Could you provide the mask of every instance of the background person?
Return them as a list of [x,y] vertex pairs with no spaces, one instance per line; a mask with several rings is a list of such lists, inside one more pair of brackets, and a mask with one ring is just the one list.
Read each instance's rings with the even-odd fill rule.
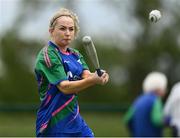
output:
[[166,76],[163,73],[159,72],[150,72],[152,73],[148,74],[143,82],[143,90],[144,94],[143,94],[136,99],[126,114],[124,118],[130,132],[131,136],[136,137],[158,137],[162,136],[163,118],[163,111],[161,98],[165,95],[167,84],[167,80]]
[[177,83],[173,86],[169,95],[166,101],[164,108],[164,114],[165,118],[169,118],[169,124],[172,128],[173,132],[173,136],[180,136],[180,82]]
[[50,136],[77,137],[81,137],[85,136],[92,137],[94,136],[92,131],[85,122],[81,116],[79,112],[78,98],[77,95],[80,92],[91,86],[98,84],[105,85],[108,81],[109,77],[106,72],[100,77],[98,77],[97,73],[91,73],[88,69],[88,67],[82,55],[78,51],[74,49],[69,47],[69,46],[76,36],[79,30],[78,22],[78,18],[74,13],[67,9],[61,9],[54,15],[50,21],[49,30],[50,35],[51,39],[48,43],[39,53],[36,60],[35,71],[36,77],[38,82],[39,90],[39,94],[41,102],[37,115],[36,128],[36,135],[46,137]]

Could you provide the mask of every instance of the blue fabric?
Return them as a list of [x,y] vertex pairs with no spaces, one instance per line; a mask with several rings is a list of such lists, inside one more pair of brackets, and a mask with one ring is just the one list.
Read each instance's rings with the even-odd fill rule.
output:
[[65,133],[55,132],[57,133],[53,132],[55,133],[49,131],[43,134],[39,134],[38,137],[89,137],[93,138],[94,136],[93,132],[92,131],[88,126],[84,126],[81,132],[71,133]]
[[154,93],[149,93],[141,96],[136,99],[133,105],[134,111],[134,113],[132,117],[129,122],[129,128],[132,136],[135,137],[158,137],[162,136],[162,129],[160,125],[159,127],[152,123],[151,116],[152,109],[155,102],[158,98]]
[[[56,91],[48,91],[47,96],[51,95],[51,100],[46,104],[45,105],[46,101],[45,100],[42,102],[40,106],[37,114],[36,127],[36,134],[43,133],[44,131],[41,132],[41,130],[42,124],[49,125],[50,121],[50,120],[52,117],[52,113],[56,110],[61,106],[73,96],[72,94],[68,95],[63,94],[62,92]],[[78,104],[76,101],[76,104],[72,112],[65,118],[59,122],[60,126],[63,126],[62,129],[57,130],[60,132],[66,131],[65,132],[69,131],[68,127],[63,127],[70,121],[68,120],[72,120],[76,114],[77,112]],[[74,131],[76,132],[81,130],[81,126],[78,124],[74,124],[75,121],[80,119],[77,117],[73,122],[72,124],[74,125],[75,129],[71,129],[72,133]],[[79,116],[81,115],[77,115]]]
[[[49,84],[49,89],[47,92],[45,97],[41,103],[37,114],[36,127],[36,136],[83,136],[87,136],[86,135],[91,137],[93,133],[92,132],[83,119],[80,115],[79,112],[79,108],[77,100],[75,103],[74,109],[69,109],[69,114],[64,118],[58,122],[53,126],[49,126],[52,117],[52,113],[58,109],[61,106],[74,96],[77,97],[77,95],[75,94],[65,94],[59,91],[59,89],[53,84]],[[65,70],[67,74],[68,80],[72,81],[76,80],[80,80],[83,70],[83,66],[78,62],[79,58],[78,55],[76,55],[72,53],[68,55],[66,55],[58,51],[59,55],[60,56]],[[49,42],[49,46],[54,47],[54,51],[58,49],[56,45],[51,42]],[[45,128],[42,132],[43,125]]]
[[[70,51],[70,55],[63,54],[59,49],[58,52],[60,56],[63,63],[64,68],[67,74],[68,79],[71,81],[77,80],[81,80],[81,78],[82,80],[81,75],[84,69],[81,63],[77,61],[81,61],[79,60],[79,56],[71,51],[72,50],[68,49],[67,49],[69,53]],[[58,49],[58,48],[55,44],[50,41],[49,40],[49,44],[50,46],[55,48]],[[71,75],[72,73],[72,77]]]

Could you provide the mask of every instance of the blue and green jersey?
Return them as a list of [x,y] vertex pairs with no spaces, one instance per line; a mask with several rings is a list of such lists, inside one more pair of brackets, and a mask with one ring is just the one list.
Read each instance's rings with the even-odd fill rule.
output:
[[76,94],[65,94],[58,89],[56,85],[65,80],[73,81],[82,79],[81,77],[84,70],[88,69],[88,67],[84,60],[82,55],[76,50],[71,48],[68,48],[66,53],[62,53],[55,44],[50,41],[47,46],[42,49],[39,53],[36,60],[35,69],[35,73],[38,84],[38,88],[41,104],[37,113],[36,130],[36,135],[39,136],[44,133],[48,132],[55,133],[73,133],[80,132],[86,124],[83,120],[79,113],[79,108],[77,98],[78,98]]
[[151,92],[143,95],[137,98],[133,104],[129,109],[125,116],[124,120],[128,127],[132,136],[137,137],[158,137],[162,136],[163,115],[162,109],[163,110],[161,99],[153,92]]

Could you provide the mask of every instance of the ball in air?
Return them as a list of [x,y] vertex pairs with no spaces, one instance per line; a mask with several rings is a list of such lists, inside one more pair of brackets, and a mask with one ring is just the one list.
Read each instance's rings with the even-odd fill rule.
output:
[[162,16],[160,11],[158,10],[152,10],[149,14],[149,20],[154,23],[155,23],[160,20]]
[[84,36],[82,40],[83,42],[83,43],[87,44],[91,42],[91,37],[89,36]]

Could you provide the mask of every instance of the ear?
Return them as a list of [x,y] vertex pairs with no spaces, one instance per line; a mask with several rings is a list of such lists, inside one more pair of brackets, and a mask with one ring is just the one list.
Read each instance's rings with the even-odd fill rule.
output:
[[49,32],[51,36],[54,30],[53,28],[49,28]]

